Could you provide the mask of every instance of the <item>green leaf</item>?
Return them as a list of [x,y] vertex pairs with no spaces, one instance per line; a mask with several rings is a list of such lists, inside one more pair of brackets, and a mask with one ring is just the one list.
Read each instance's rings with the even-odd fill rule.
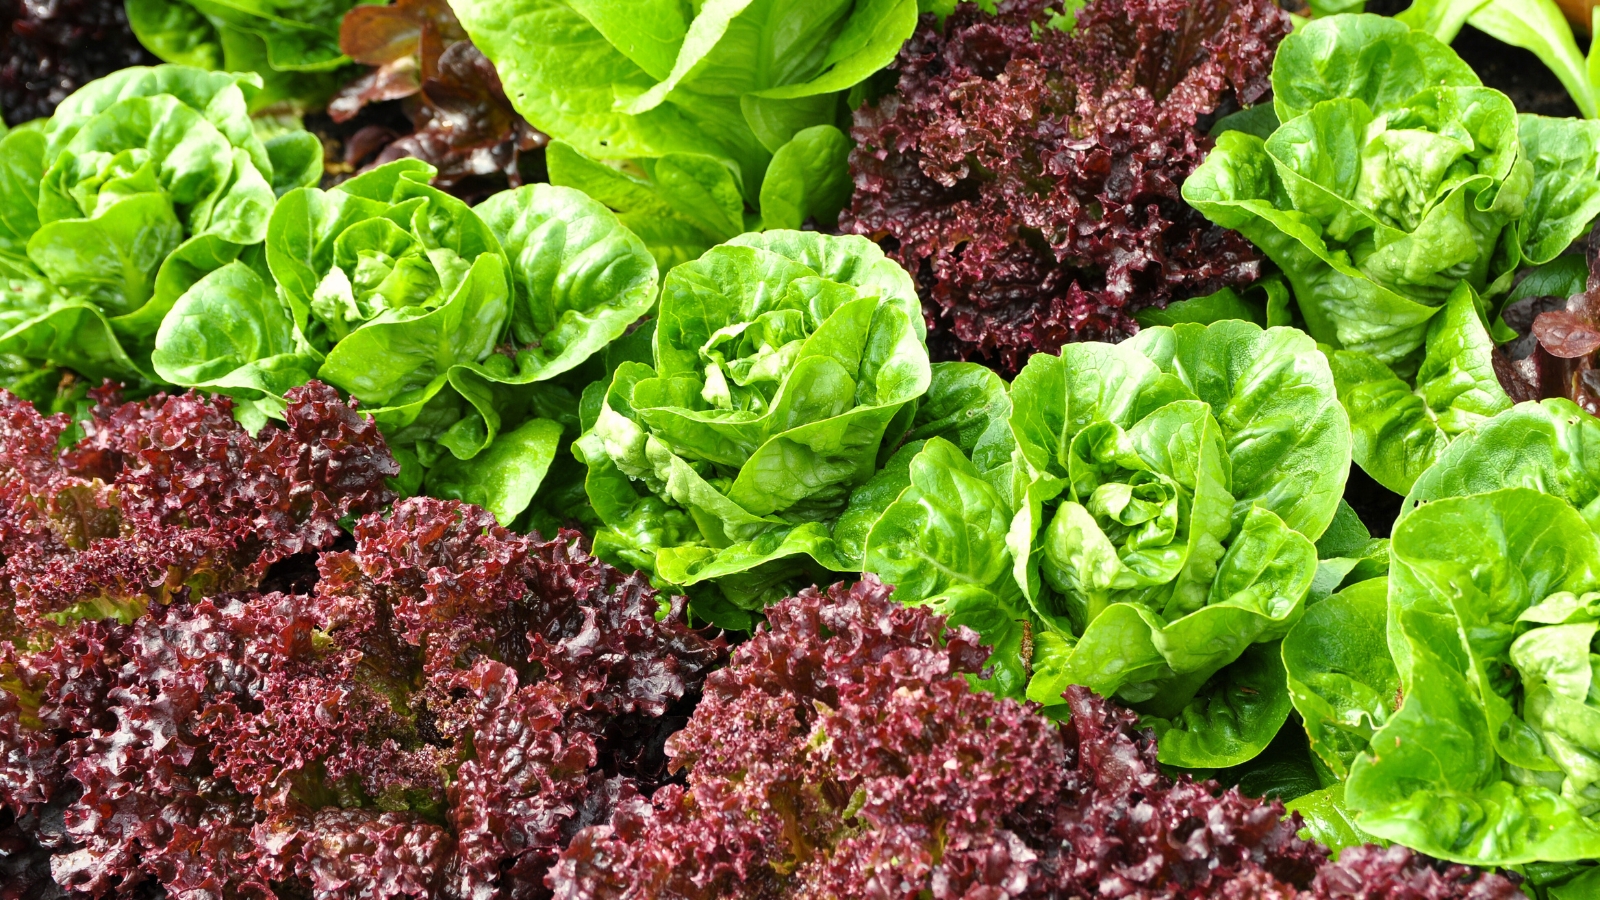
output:
[[311,379],[318,363],[299,340],[291,316],[268,283],[247,265],[233,261],[202,278],[178,300],[157,333],[151,362],[161,379],[182,387],[197,388],[251,400],[279,400],[290,389]]
[[1522,276],[1504,302],[1508,305],[1524,298],[1548,296],[1565,297],[1584,291],[1588,275],[1587,259],[1582,254],[1566,254],[1558,257],[1550,262],[1532,269]]
[[1439,498],[1405,515],[1396,528],[1389,594],[1389,639],[1405,700],[1353,764],[1345,795],[1363,830],[1442,858],[1481,865],[1507,865],[1592,858],[1600,851],[1600,828],[1580,805],[1586,770],[1579,760],[1567,757],[1540,714],[1536,678],[1517,636],[1562,629],[1533,607],[1583,612],[1575,600],[1600,585],[1600,540],[1576,510],[1561,499],[1524,488],[1509,488],[1471,496]]
[[1256,757],[1269,745],[1287,720],[1290,709],[1282,665],[1276,644],[1258,644],[1247,649],[1237,661],[1218,672],[1183,710],[1169,720],[1148,716],[1144,721],[1154,727],[1158,741],[1158,760],[1164,764],[1188,768],[1212,768],[1238,765]]
[[934,363],[931,368],[931,380],[927,393],[920,401],[905,440],[909,442],[941,437],[954,444],[969,457],[980,473],[987,473],[1010,462],[1013,445],[1008,423],[1012,409],[1006,383],[988,367],[973,363]]
[[1231,462],[1231,490],[1235,498],[1235,518],[1250,504],[1275,512],[1290,527],[1315,540],[1333,518],[1343,491],[1349,458],[1350,424],[1338,401],[1333,374],[1312,340],[1298,330],[1279,327],[1264,329],[1244,321],[1230,320],[1207,326],[1191,324],[1146,329],[1127,343],[1176,377],[1211,407],[1226,441]]
[[1341,402],[1349,413],[1352,427],[1354,461],[1378,482],[1396,493],[1407,493],[1418,478],[1441,457],[1452,440],[1513,405],[1495,377],[1491,356],[1494,344],[1481,323],[1471,289],[1463,282],[1452,295],[1444,314],[1430,323],[1424,357],[1414,390],[1372,356],[1354,351],[1335,351],[1330,356]]
[[1525,115],[1518,116],[1520,140],[1534,171],[1533,188],[1528,197],[1527,212],[1518,224],[1520,251],[1528,263],[1539,265],[1552,261],[1586,230],[1600,212],[1600,139],[1600,122]]
[[1004,535],[1011,511],[958,447],[940,438],[932,438],[910,462],[908,486],[877,520],[866,542],[864,567],[897,588],[897,598],[904,602],[920,601],[956,590],[980,589],[999,594],[1016,591],[1010,576],[1010,559],[1004,548]]
[[425,484],[429,495],[450,499],[457,499],[484,507],[494,514],[499,523],[507,526],[526,509],[545,478],[559,447],[562,429],[558,423],[543,419],[532,419],[515,429],[498,435],[484,450],[467,461],[447,455],[428,472]]
[[1133,314],[1141,327],[1169,326],[1184,323],[1208,324],[1229,319],[1248,321],[1265,326],[1266,320],[1265,310],[1259,309],[1246,301],[1231,287],[1226,287],[1214,293],[1201,297],[1175,302],[1163,308],[1149,307]]
[[1343,849],[1370,843],[1387,844],[1387,842],[1361,831],[1356,825],[1354,816],[1345,805],[1343,782],[1297,798],[1285,804],[1286,813],[1300,813],[1305,825],[1300,834],[1303,838],[1315,841],[1329,848],[1335,860]]
[[842,131],[832,125],[823,124],[803,130],[775,153],[761,189],[760,208],[765,228],[799,229],[810,218],[826,228],[832,228],[837,222],[839,213],[849,201],[853,188],[848,163],[851,144]]
[[1366,749],[1375,731],[1383,726],[1398,704],[1400,682],[1386,644],[1387,579],[1363,581],[1311,607],[1285,637],[1282,650],[1290,700],[1303,721],[1311,748],[1331,773],[1343,780],[1357,754]]
[[475,209],[508,255],[514,294],[511,335],[518,345],[516,376],[495,380],[519,384],[548,379],[573,369],[620,336],[656,303],[658,270],[644,245],[612,213],[580,192],[555,186],[532,185],[494,195]]
[[269,4],[248,0],[126,0],[129,22],[141,43],[163,61],[210,69],[256,72],[265,81],[265,90],[252,101],[261,106],[285,100],[308,106],[317,102],[338,86],[336,80],[301,73],[332,73],[351,62],[341,53],[338,42],[341,19],[358,0],[286,0]]
[[1600,445],[1600,422],[1563,398],[1519,404],[1454,442],[1431,468],[1417,480],[1401,508],[1402,519],[1423,504],[1444,498],[1484,493],[1510,487],[1525,487],[1561,498],[1580,511],[1593,527],[1600,526],[1600,456],[1588,449]]
[[126,15],[133,32],[143,46],[164,61],[205,69],[221,68],[222,52],[215,29],[199,11],[189,4],[167,0],[125,0]]
[[954,618],[950,624],[972,626],[994,650],[986,665],[992,673],[985,686],[1001,694],[1021,698],[1027,683],[1027,661],[1021,658],[1022,637],[1029,620],[1018,587],[1011,577],[1012,561],[1004,545],[1012,509],[956,445],[935,436],[910,460],[906,486],[875,522],[866,540],[863,568],[896,587],[896,599],[906,603],[925,603]]
[[322,178],[324,161],[322,144],[315,135],[303,130],[291,130],[274,135],[265,141],[264,145],[272,164],[271,185],[276,196],[281,197],[287,192],[296,188],[315,186]]
[[588,158],[563,141],[553,141],[546,149],[546,160],[552,184],[576,188],[615,211],[621,222],[641,238],[664,273],[677,265],[697,258],[715,244],[732,236],[707,227],[701,220],[678,212],[667,201],[654,181],[625,173],[616,168]]
[[1273,67],[1274,104],[1280,120],[1286,122],[1312,109],[1316,104],[1335,98],[1360,99],[1367,107],[1382,112],[1398,107],[1426,88],[1437,86],[1477,86],[1481,81],[1442,41],[1453,39],[1454,33],[1437,38],[1411,28],[1422,26],[1375,15],[1345,15],[1315,19],[1292,33],[1280,45]]
[[510,3],[463,0],[455,9],[474,44],[496,65],[514,107],[535,126],[593,159],[659,159],[675,153],[711,157],[736,174],[742,196],[755,202],[774,154],[801,133],[816,126],[838,125],[844,93],[890,63],[917,25],[917,0],[827,0],[802,6],[778,0],[715,0],[690,7],[661,0],[626,5],[606,0],[516,0]]

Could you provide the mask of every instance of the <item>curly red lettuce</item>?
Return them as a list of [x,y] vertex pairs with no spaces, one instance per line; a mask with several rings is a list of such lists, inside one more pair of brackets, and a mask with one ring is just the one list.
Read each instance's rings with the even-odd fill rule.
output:
[[[81,617],[134,617],[150,604],[256,587],[275,563],[329,546],[341,536],[340,520],[379,510],[395,499],[386,481],[399,473],[376,425],[324,384],[312,383],[290,393],[286,425],[268,427],[254,437],[234,421],[229,398],[161,395],[124,404],[110,388],[93,391],[94,405],[85,419],[74,425],[66,414],[43,417],[30,404],[0,393],[0,637],[25,645],[53,628]],[[75,443],[62,441],[70,427],[82,435]]]
[[1133,312],[1256,280],[1261,258],[1244,238],[1209,223],[1182,200],[1179,188],[1212,145],[1201,128],[1221,110],[1258,101],[1267,92],[1274,47],[1288,32],[1288,19],[1271,0],[1095,0],[1080,9],[1071,34],[1051,25],[1063,12],[1061,0],[1004,0],[992,16],[965,2],[941,25],[927,16],[896,62],[897,89],[855,113],[854,198],[840,221],[842,230],[872,236],[919,278],[932,349],[938,358],[981,360],[1014,373],[1032,352],[1056,352],[1063,343],[1124,338],[1137,330]]
[[673,766],[687,773],[687,786],[665,785],[652,797],[623,793],[608,823],[578,833],[549,878],[558,900],[615,898],[950,897],[1214,897],[1248,884],[1255,892],[1236,896],[1293,896],[1311,885],[1326,852],[1300,839],[1279,804],[1256,801],[1208,782],[1168,778],[1157,766],[1152,737],[1135,729],[1136,717],[1075,686],[1068,693],[1071,721],[1060,727],[1028,706],[973,690],[964,676],[975,674],[987,656],[971,629],[946,627],[942,617],[892,601],[889,589],[870,576],[854,586],[807,590],[768,609],[768,625],[735,651],[731,665],[707,678],[704,698],[687,726],[666,744]]
[[154,64],[157,60],[140,45],[129,25],[123,0],[9,0],[0,6],[0,111],[6,124],[15,125],[50,116],[60,102],[88,82],[124,67]]
[[65,833],[49,847],[52,879],[75,896],[126,895],[139,885],[158,886],[172,896],[537,897],[555,855],[581,827],[605,820],[616,799],[663,782],[658,731],[639,726],[691,704],[704,673],[724,657],[723,644],[686,629],[680,601],[665,608],[641,576],[627,576],[587,555],[570,531],[551,541],[508,533],[484,509],[417,497],[357,523],[354,549],[322,553],[312,593],[227,594],[155,606],[129,624],[104,619],[83,623],[44,651],[12,651],[0,665],[0,803],[20,824],[40,823],[51,803],[59,807]]

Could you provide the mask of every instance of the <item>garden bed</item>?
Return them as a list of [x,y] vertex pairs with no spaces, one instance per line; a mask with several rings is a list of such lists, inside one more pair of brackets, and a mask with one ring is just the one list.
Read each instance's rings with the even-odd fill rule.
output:
[[0,75],[0,408],[0,900],[111,897],[527,900],[1277,898],[1305,900],[1583,900],[1600,895],[1600,652],[1600,79],[1549,2],[1310,4],[1291,15],[1272,0],[852,0],[597,4],[565,0],[399,0],[391,4],[158,0],[37,4],[9,8]]

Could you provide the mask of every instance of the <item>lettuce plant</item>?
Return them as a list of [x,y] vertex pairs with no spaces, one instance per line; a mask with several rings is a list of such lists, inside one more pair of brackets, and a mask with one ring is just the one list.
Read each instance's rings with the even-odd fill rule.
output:
[[1349,423],[1335,395],[1332,373],[1311,339],[1299,331],[1230,321],[1151,328],[1122,345],[1068,344],[1059,357],[1035,355],[1013,383],[1011,424],[1025,486],[1008,539],[1018,580],[1038,617],[1028,698],[1050,704],[1067,684],[1081,684],[1134,705],[1161,731],[1161,759],[1171,764],[1211,768],[1241,763],[1263,750],[1291,709],[1277,643],[1299,617],[1317,571],[1316,541],[1334,519],[1349,463]]
[[545,145],[547,138],[527,124],[511,107],[492,64],[472,44],[445,0],[400,0],[392,5],[355,7],[344,17],[340,30],[340,48],[355,61],[374,68],[342,87],[329,103],[327,112],[336,124],[351,120],[369,103],[399,100],[413,131],[402,136],[381,125],[368,125],[347,139],[344,162],[358,166],[375,154],[368,168],[406,157],[422,159],[439,170],[432,184],[464,198],[523,185],[523,157]]
[[[1181,201],[1179,188],[1212,146],[1198,124],[1228,102],[1253,103],[1266,93],[1274,48],[1288,31],[1288,17],[1270,0],[1172,2],[1168,0],[1096,0],[1090,3],[1030,0],[986,10],[964,2],[943,23],[927,17],[895,61],[896,89],[855,110],[850,161],[855,190],[842,227],[879,240],[919,279],[932,329],[931,345],[937,358],[982,360],[1013,375],[1034,351],[1054,352],[1067,341],[1118,340],[1138,330],[1132,314],[1256,279],[1262,259],[1242,236],[1214,225]],[[1070,32],[1053,24],[1075,9],[1076,25]]]
[[152,360],[161,377],[173,383],[231,394],[250,406],[255,421],[279,414],[285,389],[317,377],[351,394],[375,415],[409,471],[407,485],[414,490],[425,475],[428,492],[480,502],[506,523],[526,508],[557,452],[565,419],[575,419],[577,397],[553,383],[621,334],[655,302],[656,268],[644,248],[604,207],[574,191],[541,184],[499,194],[475,209],[427,184],[436,170],[421,161],[400,159],[325,191],[308,188],[289,193],[277,205],[268,224],[263,266],[237,261],[206,276],[181,298],[161,326]]
[[[666,269],[744,231],[746,207],[759,207],[770,228],[798,228],[807,216],[830,219],[848,198],[847,142],[839,130],[846,92],[892,61],[917,24],[918,0],[823,0],[813,3],[731,0],[689,5],[671,0],[606,3],[557,0],[459,0],[454,7],[471,40],[496,66],[512,104],[534,127],[570,145],[573,155],[552,169],[552,180],[581,188],[629,216]],[[584,166],[584,160],[635,160],[629,180],[617,181],[602,167]]]
[[128,20],[140,42],[163,61],[205,69],[257,73],[266,89],[254,98],[256,108],[280,103],[302,108],[320,103],[339,85],[337,71],[351,62],[338,47],[341,18],[355,5],[373,0],[124,0]]
[[1510,405],[1494,376],[1485,322],[1521,265],[1548,263],[1581,233],[1600,209],[1600,125],[1517,114],[1506,96],[1485,87],[1447,46],[1392,19],[1356,15],[1318,19],[1285,40],[1273,68],[1275,125],[1266,136],[1228,131],[1218,138],[1218,149],[1185,185],[1184,197],[1215,222],[1242,231],[1285,271],[1309,331],[1334,351],[1335,369],[1356,430],[1356,461],[1381,483],[1402,493],[1456,435]]
[[[1277,805],[1159,770],[1149,733],[1136,730],[1136,717],[1078,686],[1067,692],[1068,727],[1059,728],[1029,705],[975,691],[961,676],[975,673],[985,658],[974,634],[924,610],[900,607],[882,584],[869,577],[854,585],[807,590],[772,607],[768,626],[734,650],[732,664],[706,679],[705,697],[684,730],[669,739],[666,753],[688,783],[620,799],[607,823],[580,831],[553,868],[550,883],[557,897],[581,900],[638,898],[963,897],[1065,898],[1108,894],[1175,900],[1208,897],[1362,897],[1386,881],[1351,857],[1348,871],[1326,873],[1323,851],[1297,837]],[[1508,881],[1488,875],[1473,896],[1500,900],[1516,893]],[[1402,850],[1402,868],[1425,869]],[[1463,891],[1410,896],[1467,897]]]
[[114,389],[95,389],[93,408],[76,424],[64,414],[45,416],[9,394],[0,393],[0,638],[0,647],[49,647],[52,637],[88,618],[135,618],[147,609],[197,594],[252,590],[269,579],[276,564],[329,547],[344,534],[339,522],[386,508],[395,498],[385,482],[399,472],[378,429],[321,383],[290,391],[284,427],[271,426],[252,436],[234,421],[229,398],[156,395],[139,402],[121,402]]
[[1567,453],[1595,429],[1568,401],[1554,400],[1516,408],[1456,445],[1419,483],[1409,502],[1428,501],[1406,513],[1395,531],[1388,597],[1389,644],[1404,699],[1352,765],[1344,795],[1363,830],[1445,858],[1485,865],[1567,862],[1594,858],[1600,845],[1593,758],[1600,750],[1593,733],[1594,708],[1588,697],[1594,617],[1589,608],[1600,582],[1600,541],[1592,525],[1593,473],[1571,466]]
[[608,386],[586,401],[586,432],[574,447],[589,468],[586,491],[608,529],[596,538],[596,550],[650,571],[663,583],[685,588],[715,580],[722,599],[705,596],[703,608],[759,609],[786,580],[804,571],[803,556],[827,569],[847,570],[833,543],[832,525],[876,468],[888,434],[904,432],[931,377],[918,301],[909,276],[864,238],[777,231],[740,237],[674,269],[665,279],[650,360],[621,362]]
[[61,103],[52,117],[38,126],[13,131],[0,142],[0,190],[0,266],[9,287],[0,301],[0,354],[65,366],[91,378],[111,377],[136,383],[157,378],[147,358],[163,316],[192,284],[263,240],[277,194],[315,181],[321,173],[321,149],[316,137],[302,131],[287,132],[264,142],[257,137],[247,111],[248,99],[260,85],[255,78],[174,66],[125,69],[85,86]]

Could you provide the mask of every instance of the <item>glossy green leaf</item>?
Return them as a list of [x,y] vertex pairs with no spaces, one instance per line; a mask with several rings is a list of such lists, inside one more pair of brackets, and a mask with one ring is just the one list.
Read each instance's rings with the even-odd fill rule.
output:
[[1334,351],[1330,356],[1341,402],[1349,413],[1352,428],[1354,461],[1378,482],[1396,493],[1407,493],[1419,477],[1440,458],[1452,440],[1513,405],[1495,375],[1492,360],[1493,342],[1482,323],[1470,288],[1463,282],[1452,295],[1443,314],[1430,323],[1422,362],[1413,389],[1374,357],[1355,351]]
[[1348,775],[1350,764],[1399,704],[1399,679],[1386,644],[1387,579],[1379,578],[1359,583],[1311,607],[1283,640],[1282,649],[1290,700],[1302,719],[1312,750],[1332,774],[1341,779]]
[[760,205],[764,228],[799,229],[810,219],[830,229],[837,223],[839,213],[849,201],[853,189],[848,162],[851,143],[840,129],[828,123],[802,130],[776,151],[761,188]]
[[526,508],[541,485],[557,453],[563,429],[558,423],[543,419],[532,419],[513,430],[499,434],[486,448],[470,459],[462,460],[448,455],[428,472],[425,484],[429,495],[472,503],[488,509],[502,525],[508,525]]

